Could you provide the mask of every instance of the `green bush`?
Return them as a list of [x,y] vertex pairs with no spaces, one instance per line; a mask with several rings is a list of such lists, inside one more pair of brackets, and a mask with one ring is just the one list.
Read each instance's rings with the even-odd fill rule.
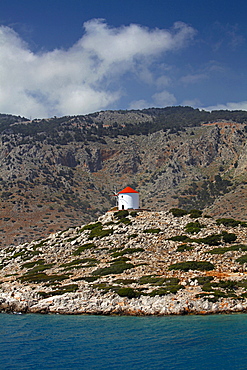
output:
[[210,235],[204,238],[197,239],[196,241],[200,243],[204,243],[209,245],[212,246],[219,245],[221,240],[221,235],[217,234],[213,234],[211,235]]
[[128,210],[119,210],[119,211],[114,213],[114,216],[118,219],[126,218],[129,214]]
[[199,286],[200,285],[205,285],[203,284],[211,282],[214,278],[211,276],[201,276],[191,279],[192,281],[197,280]]
[[236,234],[232,233],[228,233],[224,231],[222,232],[223,240],[226,243],[231,243],[235,241],[236,241],[237,237]]
[[201,225],[199,221],[194,221],[196,222],[191,222],[187,223],[186,227],[185,225],[185,231],[188,233],[192,233],[190,234],[198,233],[203,227],[204,229],[204,225]]
[[132,279],[117,279],[113,281],[114,283],[119,284],[125,284],[123,285],[131,284],[136,282],[136,280]]
[[113,262],[109,267],[101,268],[98,269],[92,272],[92,275],[102,276],[114,274],[120,274],[124,271],[126,270],[134,267],[134,265],[130,263],[122,262]]
[[52,264],[40,264],[34,267],[25,274],[33,274],[39,272],[45,271],[45,270],[49,269],[54,266],[54,263],[50,263]]
[[239,262],[241,264],[247,263],[247,254],[244,255],[239,258],[235,260],[237,261],[235,262]]
[[28,268],[28,269],[33,267],[38,264],[42,264],[44,263],[44,259],[40,259],[40,260],[24,263],[21,267],[22,268]]
[[216,220],[216,222],[218,225],[222,224],[227,227],[234,227],[238,226],[241,222],[233,219],[231,218],[220,218]]
[[160,232],[161,231],[160,228],[148,228],[150,229],[146,229],[142,232],[147,233],[154,233],[155,234]]
[[185,210],[177,208],[173,208],[168,211],[173,214],[173,216],[177,217],[181,217],[189,213]]
[[173,286],[178,285],[179,281],[179,279],[177,278],[167,278],[159,276],[147,275],[145,275],[140,278],[139,277],[138,283],[142,285],[147,284],[149,284],[155,286],[159,286],[163,285],[167,287],[169,286]]
[[85,277],[81,277],[72,279],[74,281],[78,281],[83,280],[89,282],[89,283],[94,281],[98,279],[100,277],[96,276],[89,276]]
[[92,230],[99,227],[102,227],[102,223],[100,222],[96,222],[98,223],[89,224],[84,226],[80,231],[81,232],[83,232],[85,230]]
[[214,269],[214,265],[212,263],[205,261],[185,261],[187,262],[182,262],[174,264],[169,266],[169,270],[182,270],[188,272],[186,271],[193,270],[201,270],[201,271],[205,270],[209,271]]
[[227,252],[228,250],[229,252],[229,248],[227,247],[219,247],[215,248],[211,250],[207,251],[207,253],[214,254],[223,254]]
[[136,217],[138,214],[138,212],[136,211],[131,211],[130,214],[132,217]]
[[48,282],[61,281],[69,278],[69,275],[64,275],[66,274],[60,275],[48,275],[45,273],[37,273],[33,274],[30,274],[24,275],[19,278],[21,282],[34,282],[32,283]]
[[189,216],[192,218],[198,218],[202,216],[202,211],[195,209],[193,209],[189,211]]
[[212,285],[215,287],[217,287],[228,290],[236,290],[238,287],[238,282],[230,280],[220,280],[219,283],[213,283]]
[[183,242],[186,242],[193,241],[193,239],[191,239],[186,235],[177,235],[179,236],[175,236],[168,239],[169,240],[176,241],[181,242],[179,241]]
[[37,293],[40,295],[44,298],[45,298],[56,295],[60,295],[71,292],[76,292],[74,291],[78,290],[78,285],[76,284],[68,284],[70,285],[65,285],[56,290],[55,290],[48,292],[41,291]]
[[237,244],[229,247],[222,247],[214,248],[214,249],[207,252],[207,253],[216,254],[223,254],[229,251],[239,251],[239,250],[243,251],[247,251],[247,245],[241,244]]
[[134,238],[138,236],[139,235],[135,233],[135,234],[128,235],[127,238],[129,239]]
[[193,249],[190,245],[184,244],[178,246],[176,251],[178,252],[182,252],[191,250]]
[[128,287],[123,287],[117,290],[117,294],[122,297],[126,297],[129,298],[129,299],[138,297],[141,294],[132,288]]
[[95,248],[96,248],[96,245],[93,243],[87,243],[85,244],[84,244],[81,246],[76,250],[72,253],[75,256],[79,255],[84,251],[88,249]]
[[120,219],[119,222],[120,223],[127,224],[125,225],[130,225],[133,223],[127,218],[124,217]]
[[113,229],[102,229],[102,226],[92,229],[90,233],[88,238],[90,239],[99,238],[103,238],[103,237],[111,235],[113,233]]

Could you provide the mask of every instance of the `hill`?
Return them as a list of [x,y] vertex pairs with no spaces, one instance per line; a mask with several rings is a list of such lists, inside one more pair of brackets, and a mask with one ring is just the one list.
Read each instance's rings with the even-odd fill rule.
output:
[[142,207],[158,211],[167,210],[172,207],[205,209],[208,214],[219,217],[231,217],[247,221],[247,193],[246,162],[247,111],[219,111],[207,112],[187,107],[168,107],[126,111],[106,111],[80,116],[29,120],[25,118],[0,114],[0,192],[1,196],[0,225],[1,245],[17,244],[46,236],[53,232],[94,220],[115,205],[114,192],[128,185],[140,191]]
[[201,314],[247,311],[246,253],[247,249],[246,229],[247,223],[231,219],[214,219],[196,210],[187,214],[178,209],[173,209],[172,212],[124,211],[106,213],[95,222],[52,234],[48,238],[12,247],[5,247],[0,252],[0,312],[17,312],[79,314],[85,313],[96,314],[161,315],[194,313]]

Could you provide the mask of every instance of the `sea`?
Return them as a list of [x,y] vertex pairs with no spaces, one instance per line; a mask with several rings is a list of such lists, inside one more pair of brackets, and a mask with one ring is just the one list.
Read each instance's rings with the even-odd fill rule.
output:
[[151,370],[174,369],[178,370],[247,369],[247,314],[218,315],[204,316],[176,316],[154,317],[105,316],[83,315],[76,316],[64,315],[50,315],[28,314],[19,315],[11,314],[0,314],[0,369],[22,370],[27,369],[64,369],[106,369]]

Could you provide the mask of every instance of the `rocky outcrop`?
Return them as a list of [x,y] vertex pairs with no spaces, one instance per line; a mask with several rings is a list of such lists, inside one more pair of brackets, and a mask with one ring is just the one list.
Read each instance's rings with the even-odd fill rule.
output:
[[[122,215],[112,211],[100,217],[97,222],[52,234],[46,239],[4,248],[0,252],[0,312],[122,315],[164,315],[207,314],[231,312],[244,312],[247,308],[247,266],[245,262],[245,253],[247,249],[246,223],[230,220],[222,223],[211,218],[201,216],[195,219],[191,213],[178,218],[169,212],[156,212],[140,211]],[[190,268],[176,267],[183,262],[190,263]],[[197,271],[193,264],[199,262]],[[191,231],[190,226],[198,228]]]

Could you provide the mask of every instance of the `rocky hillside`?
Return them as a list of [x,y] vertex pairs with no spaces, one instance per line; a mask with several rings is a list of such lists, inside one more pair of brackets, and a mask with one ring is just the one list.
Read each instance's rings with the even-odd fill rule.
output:
[[205,112],[186,107],[171,107],[162,109],[148,109],[140,111],[112,111],[100,112],[85,116],[67,117],[30,121],[24,118],[0,114],[0,192],[1,198],[0,221],[0,236],[1,246],[14,245],[47,236],[51,233],[93,220],[115,205],[114,192],[128,185],[140,191],[141,206],[146,209],[161,211],[176,207],[187,209],[205,209],[208,214],[219,217],[230,217],[247,220],[247,178],[246,174],[247,160],[247,113],[239,111],[233,112],[225,111]]
[[27,312],[75,314],[87,313],[102,314],[158,315],[194,313],[199,314],[246,311],[247,307],[247,243],[246,222],[230,219],[214,219],[198,211],[187,213],[174,208],[172,212],[124,211],[106,213],[95,222],[52,234],[48,238],[12,247],[5,247],[0,252],[0,311],[13,312]]

